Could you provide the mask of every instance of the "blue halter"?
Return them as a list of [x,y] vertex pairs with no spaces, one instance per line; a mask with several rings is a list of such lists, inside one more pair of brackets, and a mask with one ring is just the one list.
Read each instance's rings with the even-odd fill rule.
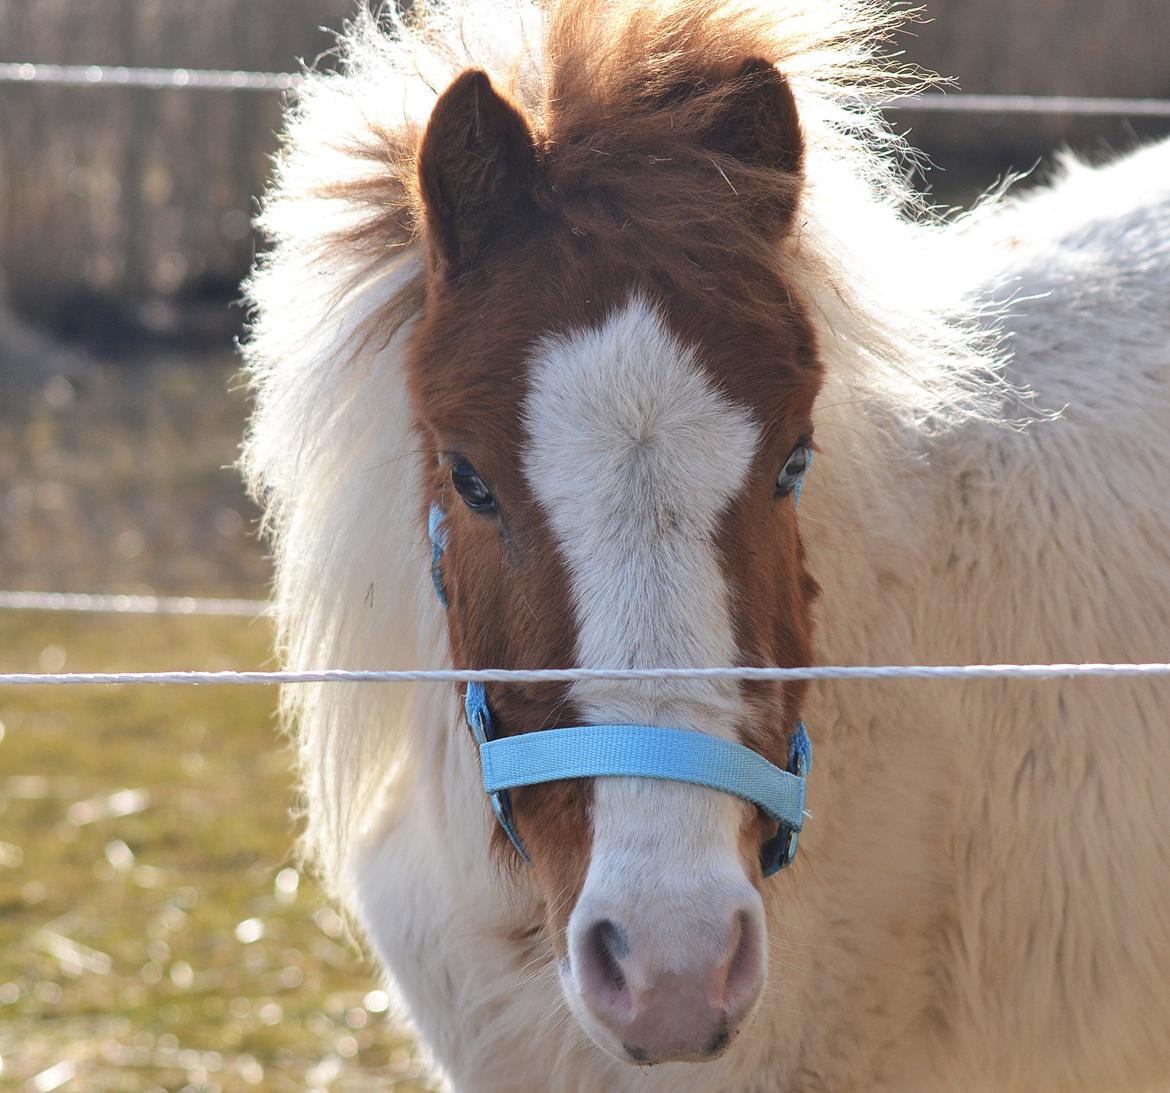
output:
[[[777,825],[776,834],[766,842],[761,852],[763,876],[769,876],[793,862],[803,821],[806,779],[811,763],[811,744],[803,723],[798,723],[791,737],[787,770],[782,770],[740,743],[693,731],[655,726],[627,725],[589,725],[531,732],[509,737],[498,737],[483,683],[469,683],[465,695],[465,715],[479,747],[484,787],[499,823],[525,863],[532,862],[515,826],[508,790],[565,779],[620,776],[658,779],[700,785],[752,802]],[[432,581],[442,606],[447,607],[440,562],[448,541],[444,512],[432,505],[428,517]],[[799,501],[802,479],[793,490],[794,504]]]

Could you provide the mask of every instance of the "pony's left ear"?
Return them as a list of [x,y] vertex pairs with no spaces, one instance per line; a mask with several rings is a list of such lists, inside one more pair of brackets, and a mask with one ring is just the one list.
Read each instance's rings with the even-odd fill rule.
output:
[[788,81],[772,64],[762,59],[753,59],[744,63],[736,75],[729,79],[704,140],[708,147],[753,166],[777,169],[796,175],[802,173],[804,158],[804,140],[795,99]]
[[519,109],[495,90],[485,71],[472,69],[461,74],[438,99],[423,136],[418,153],[418,179],[434,256],[446,272],[457,275],[468,270],[493,242],[518,234],[536,213],[533,198],[537,160],[532,131]]

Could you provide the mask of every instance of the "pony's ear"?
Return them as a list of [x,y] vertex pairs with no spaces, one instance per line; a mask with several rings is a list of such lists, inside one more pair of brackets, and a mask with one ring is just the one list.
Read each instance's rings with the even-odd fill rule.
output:
[[492,241],[519,231],[535,212],[532,199],[536,170],[536,151],[532,133],[521,111],[496,91],[486,73],[472,68],[460,74],[436,102],[420,145],[418,160],[419,185],[434,256],[446,271],[456,275],[467,270]]
[[804,141],[795,100],[788,81],[772,64],[762,59],[754,59],[746,62],[728,82],[704,141],[708,147],[754,166],[778,169],[796,175],[801,174],[804,157]]

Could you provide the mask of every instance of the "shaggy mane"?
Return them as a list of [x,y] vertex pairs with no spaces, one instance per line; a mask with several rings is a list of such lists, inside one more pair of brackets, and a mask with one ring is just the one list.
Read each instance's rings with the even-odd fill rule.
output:
[[[330,261],[336,248],[350,252],[353,287],[418,240],[424,223],[414,161],[433,101],[461,69],[478,66],[522,105],[535,129],[548,179],[544,208],[563,217],[574,230],[603,238],[634,223],[666,242],[676,239],[694,251],[696,229],[711,224],[724,254],[773,246],[759,231],[752,207],[792,196],[795,179],[730,157],[713,155],[700,139],[737,89],[734,75],[750,58],[770,61],[817,106],[811,138],[845,152],[866,148],[865,173],[899,206],[918,202],[898,176],[898,156],[906,151],[865,102],[918,87],[923,75],[880,59],[880,47],[902,18],[893,8],[868,0],[830,0],[814,13],[783,4],[761,11],[749,3],[704,3],[691,0],[572,0],[536,6],[514,1],[516,39],[510,46],[470,0],[417,6],[405,15],[362,13],[340,40],[341,76],[310,74],[288,119],[288,138],[260,226],[279,244],[290,196],[313,203],[336,224],[313,233],[320,260]],[[394,296],[376,322],[378,335],[388,337],[421,306],[421,276]],[[588,194],[606,194],[605,210]]]

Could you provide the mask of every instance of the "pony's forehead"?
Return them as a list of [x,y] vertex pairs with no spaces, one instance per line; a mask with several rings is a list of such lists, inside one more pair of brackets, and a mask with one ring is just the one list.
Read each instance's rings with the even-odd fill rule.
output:
[[492,436],[521,421],[535,373],[572,365],[582,383],[609,384],[619,395],[610,405],[621,408],[621,390],[644,399],[657,382],[668,384],[675,361],[681,358],[720,395],[745,409],[759,425],[765,439],[805,430],[821,378],[812,331],[799,307],[780,284],[772,313],[750,318],[721,307],[719,301],[674,299],[644,284],[601,278],[594,282],[580,276],[536,278],[527,282],[513,273],[501,283],[469,293],[454,293],[437,311],[434,322],[424,325],[414,367],[422,417],[444,435],[490,443]]

